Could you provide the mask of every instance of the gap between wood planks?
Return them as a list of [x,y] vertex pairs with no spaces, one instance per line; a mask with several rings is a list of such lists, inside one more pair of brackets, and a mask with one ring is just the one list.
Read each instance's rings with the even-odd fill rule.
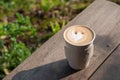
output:
[[116,50],[118,50],[116,49],[120,46],[120,42],[110,53],[105,59],[98,67],[99,68],[95,68],[97,69],[89,76],[88,80],[90,80],[90,79],[97,71],[105,62],[114,52]]

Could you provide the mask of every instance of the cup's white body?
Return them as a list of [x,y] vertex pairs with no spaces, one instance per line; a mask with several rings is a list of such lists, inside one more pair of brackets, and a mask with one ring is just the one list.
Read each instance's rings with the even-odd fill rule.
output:
[[64,46],[65,51],[65,55],[68,61],[70,66],[74,69],[83,69],[88,67],[91,59],[93,55],[94,51],[94,47],[93,42],[95,38],[95,33],[92,29],[93,33],[93,40],[87,44],[81,46],[79,45],[73,45],[66,40],[65,35],[65,31],[64,33],[64,37],[66,45],[67,46]]
[[90,44],[85,46],[76,46],[70,45],[70,44],[66,42],[65,50],[65,54],[69,63],[70,66],[74,69],[82,69],[87,68],[90,62],[90,60],[93,55],[94,47],[93,43]]

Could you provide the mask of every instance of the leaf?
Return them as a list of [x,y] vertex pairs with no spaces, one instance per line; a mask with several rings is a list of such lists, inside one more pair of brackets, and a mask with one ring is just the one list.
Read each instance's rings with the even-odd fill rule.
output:
[[60,25],[56,20],[54,24],[54,22],[50,22],[50,26],[52,30],[52,31],[54,34],[60,30]]
[[0,40],[0,49],[3,48],[3,44],[4,44],[3,40]]

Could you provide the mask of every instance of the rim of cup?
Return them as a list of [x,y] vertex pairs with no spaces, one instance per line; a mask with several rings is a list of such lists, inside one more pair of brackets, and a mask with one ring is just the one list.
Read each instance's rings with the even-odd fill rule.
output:
[[[93,43],[94,39],[95,40],[96,35],[94,30],[89,27],[85,25],[73,25],[64,30],[63,36],[66,42],[72,45],[77,46],[85,46],[90,44]],[[82,44],[75,44],[69,41],[66,37],[66,32],[67,32],[69,28],[73,27],[77,27],[76,26],[82,27],[80,26],[88,28],[93,34],[93,36],[92,40],[86,43]]]

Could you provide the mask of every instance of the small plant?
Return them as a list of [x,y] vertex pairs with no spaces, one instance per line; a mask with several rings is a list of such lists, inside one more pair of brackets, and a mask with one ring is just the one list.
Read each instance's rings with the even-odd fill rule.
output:
[[50,22],[50,26],[51,32],[48,33],[43,35],[42,37],[41,35],[41,40],[39,41],[43,42],[50,38],[52,36],[56,33],[61,29],[61,27],[65,26],[66,22],[65,24],[65,20],[63,20],[61,24],[59,23],[57,22],[59,21]]
[[61,4],[65,4],[65,0],[41,0],[40,7],[46,12],[53,8],[54,7],[55,7]]
[[53,32],[54,34],[58,32],[60,30],[60,26],[58,22],[56,20],[55,23],[51,22],[50,23],[51,26],[50,26],[52,30],[52,34]]
[[57,21],[53,22],[50,22],[50,26],[53,34],[54,32],[54,34],[57,33],[61,28],[61,27],[65,26],[65,22],[64,19],[61,26]]

